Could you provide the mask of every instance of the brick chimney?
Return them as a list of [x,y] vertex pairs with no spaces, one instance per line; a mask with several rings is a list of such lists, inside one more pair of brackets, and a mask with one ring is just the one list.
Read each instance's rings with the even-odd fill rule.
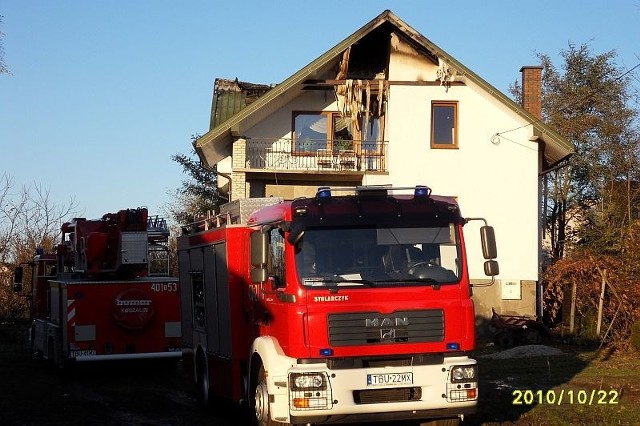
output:
[[520,70],[522,77],[522,107],[533,115],[538,119],[542,118],[541,92],[542,88],[542,66],[523,66]]

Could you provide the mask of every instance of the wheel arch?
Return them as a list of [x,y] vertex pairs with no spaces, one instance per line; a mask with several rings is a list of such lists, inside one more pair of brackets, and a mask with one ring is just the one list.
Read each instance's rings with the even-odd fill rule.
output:
[[[270,336],[256,338],[251,348],[248,377],[249,377],[248,398],[252,398],[260,367],[263,366],[269,377],[273,377],[286,375],[290,367],[295,364],[296,359],[287,356],[284,352],[276,339]],[[271,393],[272,380],[267,380],[269,390]]]

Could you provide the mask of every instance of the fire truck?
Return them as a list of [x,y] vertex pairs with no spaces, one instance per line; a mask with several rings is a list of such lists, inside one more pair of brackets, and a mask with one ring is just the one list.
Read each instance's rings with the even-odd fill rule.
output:
[[[183,359],[203,402],[230,400],[248,405],[258,425],[309,424],[409,419],[456,423],[476,410],[478,394],[478,373],[476,361],[468,356],[475,346],[474,312],[462,226],[470,220],[462,217],[455,198],[432,195],[429,187],[395,188],[387,186],[363,186],[352,188],[320,187],[315,197],[286,201],[276,198],[260,198],[235,201],[222,207],[221,212],[183,229],[178,244],[183,320]],[[494,231],[485,223],[480,229],[486,276],[498,275]]]
[[[33,320],[30,333],[30,339],[33,351],[54,365],[69,366],[75,362],[163,358],[179,360],[181,356],[181,332],[179,286],[177,278],[169,276],[168,238],[169,232],[165,220],[157,216],[149,216],[146,207],[105,214],[101,219],[91,220],[77,218],[61,226],[62,238],[54,253],[45,253],[39,249],[31,263],[31,278],[30,309]],[[22,291],[23,267],[18,267],[15,272],[14,290]]]

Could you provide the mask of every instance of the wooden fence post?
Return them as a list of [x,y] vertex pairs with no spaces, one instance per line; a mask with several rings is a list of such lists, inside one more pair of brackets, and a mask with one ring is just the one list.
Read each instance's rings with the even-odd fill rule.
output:
[[605,269],[600,271],[601,277],[601,290],[598,307],[598,312],[596,332],[597,337],[600,337],[601,325],[602,323],[603,307],[605,292],[607,281],[607,270]]

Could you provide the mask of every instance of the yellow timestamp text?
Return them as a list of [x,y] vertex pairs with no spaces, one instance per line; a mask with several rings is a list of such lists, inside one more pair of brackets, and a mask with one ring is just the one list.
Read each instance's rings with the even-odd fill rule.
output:
[[553,389],[545,390],[521,390],[517,389],[512,392],[512,405],[531,405],[535,404],[558,405],[566,404],[589,405],[609,405],[618,404],[620,395],[619,390],[598,390],[594,389],[588,390],[582,389],[578,390],[570,389],[563,389],[557,390]]

